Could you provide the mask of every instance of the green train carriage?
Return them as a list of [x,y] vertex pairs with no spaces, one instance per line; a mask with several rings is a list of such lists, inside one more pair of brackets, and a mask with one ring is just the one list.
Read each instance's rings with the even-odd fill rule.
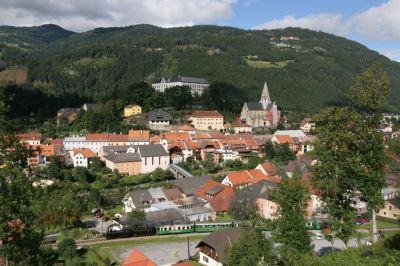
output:
[[199,222],[197,223],[176,224],[172,225],[164,225],[156,227],[156,234],[159,235],[182,234],[191,233],[197,232],[198,233],[204,233],[217,231],[229,228],[234,227],[234,223],[230,222]]

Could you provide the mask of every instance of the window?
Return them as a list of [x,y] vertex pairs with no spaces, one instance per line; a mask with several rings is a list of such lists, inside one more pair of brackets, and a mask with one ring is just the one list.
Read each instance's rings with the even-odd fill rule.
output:
[[386,215],[386,212],[384,212],[384,215]]
[[209,260],[208,259],[206,256],[203,256],[203,261],[207,263],[208,263]]
[[392,206],[389,206],[389,210],[392,210]]

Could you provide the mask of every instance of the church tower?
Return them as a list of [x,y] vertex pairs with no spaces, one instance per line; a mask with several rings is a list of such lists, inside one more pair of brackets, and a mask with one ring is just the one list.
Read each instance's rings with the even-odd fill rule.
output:
[[261,96],[260,103],[262,104],[264,111],[267,108],[268,104],[272,103],[271,102],[271,101],[268,88],[267,83],[265,82]]

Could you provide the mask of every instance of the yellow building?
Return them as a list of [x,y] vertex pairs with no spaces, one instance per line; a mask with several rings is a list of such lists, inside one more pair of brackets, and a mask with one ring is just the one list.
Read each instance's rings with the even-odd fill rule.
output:
[[202,130],[223,130],[224,126],[223,115],[216,111],[195,111],[193,114],[188,117],[188,119],[193,125],[195,129]]
[[129,106],[125,106],[124,111],[124,117],[128,117],[137,115],[142,113],[142,109],[141,106],[137,105],[127,105]]

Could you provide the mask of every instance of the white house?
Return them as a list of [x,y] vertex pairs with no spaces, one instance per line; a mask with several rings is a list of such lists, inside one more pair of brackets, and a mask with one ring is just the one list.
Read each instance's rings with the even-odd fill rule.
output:
[[150,145],[141,145],[137,146],[138,148],[138,153],[139,153],[142,160],[141,164],[141,172],[144,173],[148,173],[160,168],[164,170],[168,169],[168,168],[170,164],[170,159],[169,154],[161,144],[152,144]]
[[292,138],[302,138],[306,137],[306,134],[301,130],[278,130],[273,134],[274,136],[285,135],[290,136]]
[[307,133],[313,131],[311,130],[315,130],[316,125],[314,121],[310,118],[306,118],[302,120],[300,124],[300,129]]
[[73,151],[69,151],[71,160],[74,167],[83,167],[87,168],[89,165],[91,160],[95,158],[96,158],[96,154],[91,150],[87,148],[78,148],[76,149],[71,150]]
[[86,148],[86,137],[84,136],[73,136],[71,137],[65,137],[64,140],[63,145],[64,143],[64,148],[66,151],[70,151],[74,149],[81,148]]

